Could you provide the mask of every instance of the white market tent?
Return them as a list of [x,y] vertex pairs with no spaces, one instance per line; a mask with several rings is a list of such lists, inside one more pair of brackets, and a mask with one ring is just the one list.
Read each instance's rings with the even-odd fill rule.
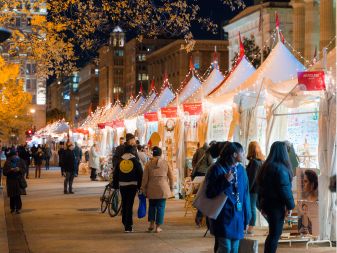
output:
[[48,136],[59,135],[65,133],[67,133],[69,130],[69,123],[64,120],[60,120],[53,123],[49,124],[43,128],[37,131],[34,135],[41,135]]
[[168,81],[167,79],[164,84],[161,92],[159,96],[155,99],[151,105],[151,106],[147,112],[154,112],[158,111],[162,108],[167,106],[175,97],[175,95],[171,88],[171,86]]
[[134,117],[134,114],[142,107],[146,100],[143,95],[140,94],[136,100],[135,104],[134,105],[128,112],[123,115],[125,119],[130,118]]
[[178,102],[179,105],[183,103],[197,91],[201,86],[202,85],[199,79],[195,76],[194,71],[190,71],[192,72],[192,75],[188,82],[182,87],[181,91],[178,91],[178,94],[176,98],[170,105],[172,106],[176,106]]
[[140,109],[135,112],[135,115],[140,116],[147,112],[153,102],[157,98],[157,94],[155,90],[152,90],[149,96],[148,96],[146,100],[141,107]]
[[251,76],[255,71],[255,69],[251,63],[247,60],[245,56],[244,56],[237,65],[229,74],[223,81],[220,86],[217,87],[207,98],[207,102],[213,104],[222,104],[227,101],[228,96],[226,94],[232,90],[237,87]]
[[222,83],[225,78],[224,76],[219,69],[217,65],[216,66],[211,72],[204,82],[203,82],[201,87],[193,94],[186,100],[186,103],[191,103],[200,102]]
[[126,116],[131,109],[132,109],[136,102],[134,98],[133,97],[132,95],[129,100],[121,111],[118,113],[117,118],[125,118],[125,114]]
[[98,123],[111,122],[116,119],[119,114],[123,109],[121,104],[120,101],[116,101],[114,106],[110,109],[109,110],[106,114],[104,118],[99,122],[97,122],[96,126]]

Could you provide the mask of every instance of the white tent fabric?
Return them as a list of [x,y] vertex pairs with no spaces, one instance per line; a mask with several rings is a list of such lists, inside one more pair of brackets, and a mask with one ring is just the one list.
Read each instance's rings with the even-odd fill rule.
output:
[[319,143],[318,152],[320,172],[319,181],[319,205],[320,239],[325,240],[335,240],[336,236],[335,232],[336,228],[336,194],[333,194],[328,190],[329,180],[331,176],[336,175],[336,103],[336,95],[327,93],[326,96],[321,99],[320,105],[319,128]]
[[169,86],[166,86],[152,104],[148,112],[155,112],[166,106],[175,98],[175,94],[174,93]]
[[[328,53],[326,61],[327,69],[327,71],[331,71],[331,75],[332,77],[336,77],[336,48],[334,48]],[[324,63],[322,58],[321,60],[316,63],[311,69],[312,70],[320,70],[324,68]]]
[[115,119],[117,119],[117,116],[123,109],[119,102],[116,102],[114,106],[106,113],[105,118],[101,120],[102,121],[97,123],[111,122]]
[[49,136],[57,135],[61,134],[66,133],[69,131],[69,123],[63,120],[60,120],[53,123],[49,124],[45,127],[39,130],[34,134],[37,135],[46,135],[44,136],[51,135]]
[[226,95],[230,92],[237,87],[246,80],[255,72],[255,68],[252,65],[246,58],[247,57],[243,57],[241,61],[239,63],[235,68],[216,90],[207,97],[207,102],[213,104],[222,104],[229,99],[233,97],[233,94]]
[[184,103],[188,98],[198,90],[201,86],[201,82],[196,78],[194,74],[193,74],[190,79],[187,83],[182,89],[177,97],[171,104],[172,106],[176,106],[177,102],[180,104]]
[[145,98],[141,95],[140,95],[134,105],[128,112],[128,113],[123,116],[126,118],[131,118],[135,116],[134,114],[140,109],[145,102]]
[[131,109],[132,109],[136,102],[134,98],[132,97],[131,97],[128,102],[123,109],[117,116],[117,118],[125,118],[125,115],[127,115]]
[[264,86],[268,95],[266,95],[266,103],[270,105],[279,103],[283,100],[282,104],[289,108],[296,108],[304,104],[310,103],[314,102],[319,99],[320,92],[307,92],[300,89],[302,88],[296,84],[298,84],[297,79],[288,80],[288,81],[277,84],[273,83],[270,79],[264,80]]
[[156,92],[152,91],[150,95],[149,95],[144,103],[135,114],[137,115],[141,115],[147,112],[148,109],[156,98],[157,96]]
[[221,72],[218,68],[214,68],[205,81],[203,82],[201,87],[193,94],[186,100],[186,103],[190,103],[201,102],[203,98],[207,96],[216,88],[220,85],[225,78]]

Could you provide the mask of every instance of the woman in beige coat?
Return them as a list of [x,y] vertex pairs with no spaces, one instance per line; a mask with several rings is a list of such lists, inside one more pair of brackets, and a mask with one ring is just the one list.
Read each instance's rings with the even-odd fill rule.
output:
[[154,230],[158,233],[162,231],[160,227],[163,223],[166,203],[166,199],[172,196],[173,182],[173,175],[171,169],[168,164],[167,161],[161,158],[162,152],[160,148],[155,146],[152,150],[153,154],[153,158],[147,163],[144,170],[141,190],[146,196],[149,200],[148,219],[150,223],[148,230],[150,232]]

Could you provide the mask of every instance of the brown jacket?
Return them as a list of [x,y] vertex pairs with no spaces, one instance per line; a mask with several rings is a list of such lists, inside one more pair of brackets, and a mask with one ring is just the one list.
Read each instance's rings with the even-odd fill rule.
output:
[[167,162],[163,158],[153,157],[146,165],[144,171],[141,190],[145,194],[148,199],[166,199],[172,196],[171,192],[173,188],[173,175],[172,171]]

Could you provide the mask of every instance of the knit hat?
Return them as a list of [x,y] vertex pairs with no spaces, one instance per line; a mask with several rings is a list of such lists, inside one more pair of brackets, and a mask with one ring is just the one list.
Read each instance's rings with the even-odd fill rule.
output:
[[132,139],[135,139],[135,136],[133,134],[129,133],[127,133],[126,136],[126,142],[127,142]]
[[152,148],[152,152],[153,156],[161,156],[162,154],[162,149],[157,146],[155,146]]

